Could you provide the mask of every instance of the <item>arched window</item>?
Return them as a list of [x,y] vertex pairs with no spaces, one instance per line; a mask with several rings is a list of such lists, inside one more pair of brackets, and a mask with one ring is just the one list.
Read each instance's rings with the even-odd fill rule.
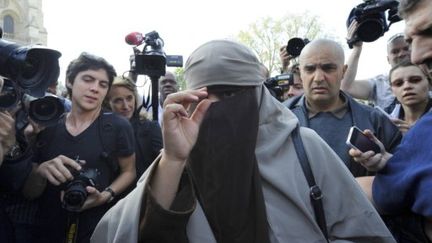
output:
[[6,33],[14,33],[14,20],[10,15],[6,15],[5,17],[4,15],[3,24],[4,22],[3,31]]

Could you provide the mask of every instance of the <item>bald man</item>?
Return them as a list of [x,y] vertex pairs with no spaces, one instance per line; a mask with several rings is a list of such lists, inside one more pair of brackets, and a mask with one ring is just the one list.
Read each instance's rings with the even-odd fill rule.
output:
[[302,126],[308,127],[316,131],[330,146],[342,160],[354,176],[357,177],[369,175],[369,172],[363,167],[354,161],[348,154],[349,147],[345,143],[349,130],[351,126],[358,126],[361,130],[369,129],[383,142],[386,149],[392,151],[399,143],[401,139],[401,134],[396,127],[389,119],[379,112],[370,107],[360,104],[348,95],[341,91],[341,83],[347,69],[347,65],[344,65],[345,61],[343,49],[339,44],[331,40],[323,39],[317,39],[305,46],[301,53],[299,58],[301,79],[303,83],[304,95],[292,99],[285,103],[296,115],[299,119]]
[[[158,115],[158,119],[159,125],[162,125],[163,117],[162,119],[163,109],[163,104],[168,95],[174,93],[178,92],[179,87],[177,82],[176,77],[172,72],[166,71],[165,75],[160,77],[159,80],[159,100]],[[151,110],[150,108],[149,113]]]
[[174,93],[178,91],[178,86],[176,78],[174,74],[168,71],[167,70],[165,76],[161,76],[159,80],[160,103],[161,106],[163,106],[163,103],[168,95],[172,93]]

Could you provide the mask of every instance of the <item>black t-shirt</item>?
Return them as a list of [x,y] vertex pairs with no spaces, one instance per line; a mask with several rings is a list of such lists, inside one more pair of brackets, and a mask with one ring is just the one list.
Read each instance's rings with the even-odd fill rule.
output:
[[130,121],[133,127],[135,133],[135,137],[136,145],[135,143],[136,159],[136,163],[137,181],[144,172],[156,158],[159,154],[163,146],[161,129],[157,121],[143,120],[138,119],[140,118],[132,118]]
[[[115,178],[113,176],[113,169],[109,161],[102,155],[107,153],[115,155],[113,157],[124,157],[134,154],[134,137],[131,125],[127,120],[117,115],[111,113],[105,114],[101,115],[85,130],[77,136],[73,136],[66,130],[64,118],[56,126],[48,128],[41,133],[38,138],[36,151],[34,161],[38,163],[42,163],[61,155],[74,159],[84,160],[83,170],[97,169],[98,173],[96,180],[96,188],[100,191],[109,186]],[[103,215],[108,209],[108,205],[104,205],[86,210],[77,214],[73,214],[63,209],[60,199],[61,186],[55,186],[48,183],[46,188],[39,200],[38,220],[41,227],[41,242],[63,242],[66,235],[66,230],[69,221],[73,216],[78,216],[78,238],[77,242],[89,242],[89,239],[97,223]],[[103,127],[106,122],[102,119],[108,119],[107,116],[111,116],[109,119],[111,132],[104,135],[101,132],[106,132]],[[114,144],[114,151],[107,151],[106,144]],[[111,141],[102,141],[107,139]]]

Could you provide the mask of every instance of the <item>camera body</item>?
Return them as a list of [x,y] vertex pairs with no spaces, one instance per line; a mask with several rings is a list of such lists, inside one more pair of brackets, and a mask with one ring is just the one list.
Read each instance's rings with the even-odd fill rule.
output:
[[269,90],[272,95],[280,101],[282,101],[282,99],[284,91],[288,90],[290,86],[294,84],[294,77],[292,72],[287,73],[268,78],[264,83],[264,84]]
[[[365,2],[359,5],[352,9],[347,20],[347,28],[355,19],[358,23],[358,27],[353,37],[348,41],[348,45],[352,48],[352,44],[358,41],[368,42],[372,42],[376,40],[383,35],[389,28],[391,24],[401,20],[401,19],[397,14],[397,10],[399,3],[397,0],[366,0]],[[386,15],[388,9],[388,16],[389,24],[387,24]]]
[[88,196],[88,193],[85,187],[90,186],[95,187],[97,184],[97,178],[100,173],[97,169],[93,168],[83,169],[79,171],[72,171],[72,176],[73,174],[74,179],[63,184],[62,187],[64,191],[64,195],[62,205],[65,209],[72,212],[76,212],[80,210],[86,200]]

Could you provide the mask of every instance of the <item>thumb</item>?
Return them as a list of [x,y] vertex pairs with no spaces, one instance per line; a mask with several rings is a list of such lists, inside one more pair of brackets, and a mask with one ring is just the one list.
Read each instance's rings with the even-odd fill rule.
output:
[[366,136],[376,143],[376,144],[380,147],[381,153],[385,152],[385,148],[382,142],[377,138],[375,136],[369,129],[366,129],[364,132]]
[[89,194],[94,194],[99,191],[94,187],[88,186],[87,185],[86,189]]

